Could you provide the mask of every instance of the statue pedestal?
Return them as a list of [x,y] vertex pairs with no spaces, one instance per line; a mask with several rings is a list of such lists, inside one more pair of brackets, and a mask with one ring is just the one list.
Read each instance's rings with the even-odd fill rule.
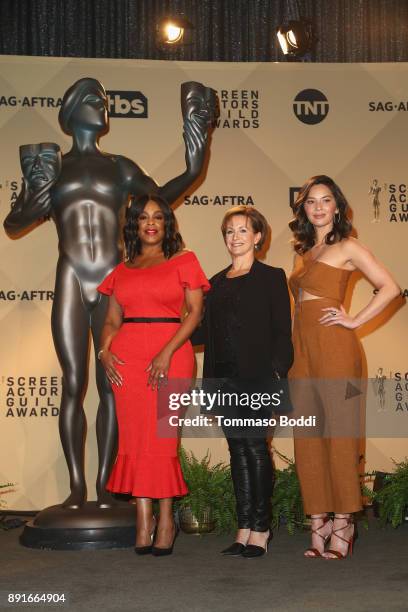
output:
[[65,508],[60,505],[51,506],[41,511],[33,520],[26,524],[20,539],[21,545],[32,548],[63,550],[122,548],[134,546],[136,534],[135,517],[136,510],[134,504],[116,502],[114,506],[106,508],[99,507],[96,502],[88,502],[78,509]]

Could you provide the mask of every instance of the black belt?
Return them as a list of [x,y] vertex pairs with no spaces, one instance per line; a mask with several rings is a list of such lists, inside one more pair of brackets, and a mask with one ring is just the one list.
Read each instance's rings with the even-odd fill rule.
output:
[[164,317],[123,317],[123,323],[179,323],[181,322],[180,318]]

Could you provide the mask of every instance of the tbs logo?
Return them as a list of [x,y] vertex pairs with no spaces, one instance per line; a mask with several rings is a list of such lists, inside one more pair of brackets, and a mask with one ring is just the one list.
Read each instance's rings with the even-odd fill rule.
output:
[[107,91],[109,110],[109,117],[128,118],[148,118],[148,102],[146,97],[139,91]]

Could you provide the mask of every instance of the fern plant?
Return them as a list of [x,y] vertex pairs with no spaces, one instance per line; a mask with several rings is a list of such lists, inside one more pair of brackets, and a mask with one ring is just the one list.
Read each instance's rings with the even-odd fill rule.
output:
[[361,492],[363,497],[363,504],[366,497],[367,502],[371,505],[374,500],[375,496],[375,492],[373,491],[371,487],[367,486],[367,483],[371,483],[374,482],[376,472],[365,472],[360,479]]
[[272,501],[272,528],[279,528],[281,522],[285,522],[289,534],[293,535],[296,529],[304,527],[306,517],[303,510],[303,506],[299,483],[295,467],[294,461],[285,456],[274,448],[274,453],[280,457],[287,465],[287,468],[280,470],[275,470],[275,480]]
[[[0,496],[1,496],[13,491],[14,490],[9,488],[14,486],[14,484],[12,483],[8,483],[4,484],[0,484],[0,489],[9,489],[5,491],[0,491]],[[0,508],[3,507],[7,506],[6,505],[5,501],[0,498]]]
[[[181,446],[179,452],[182,470],[189,490],[189,494],[176,502],[179,509],[189,508],[200,524],[204,521],[211,507],[211,516],[215,523],[215,533],[230,533],[237,529],[236,510],[236,503],[231,475],[230,467],[221,462],[213,466],[210,465],[210,457],[208,452],[201,460],[197,459],[192,452],[188,452]],[[282,470],[275,470],[275,482],[272,500],[272,527],[277,529],[283,521],[289,533],[293,534],[296,528],[303,528],[305,521],[299,483],[294,462],[275,449],[275,453],[287,463],[288,467]]]
[[395,471],[391,474],[384,476],[384,486],[378,491],[372,493],[372,499],[378,503],[380,522],[384,525],[389,522],[395,528],[404,522],[408,506],[408,457],[405,460],[398,463],[393,460],[394,465],[396,466]]
[[228,533],[236,528],[235,501],[230,470],[229,466],[221,462],[210,466],[210,456],[208,451],[202,459],[197,459],[193,452],[188,452],[181,446],[179,452],[182,470],[189,492],[186,496],[177,501],[177,507],[181,509],[189,508],[199,523],[203,523],[210,510],[212,520],[214,521],[216,534]]

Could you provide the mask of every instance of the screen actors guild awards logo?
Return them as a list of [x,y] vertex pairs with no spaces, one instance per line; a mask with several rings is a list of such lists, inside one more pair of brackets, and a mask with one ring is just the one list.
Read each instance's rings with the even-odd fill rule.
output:
[[385,184],[381,188],[377,179],[373,179],[368,194],[373,197],[371,199],[371,204],[373,211],[373,215],[372,222],[377,224],[380,220],[380,194],[382,190],[387,191],[387,185]]
[[233,90],[219,90],[218,94],[219,98],[220,112],[216,119],[215,124],[217,128],[237,129],[260,128],[260,101],[259,90],[242,89],[235,89]]

